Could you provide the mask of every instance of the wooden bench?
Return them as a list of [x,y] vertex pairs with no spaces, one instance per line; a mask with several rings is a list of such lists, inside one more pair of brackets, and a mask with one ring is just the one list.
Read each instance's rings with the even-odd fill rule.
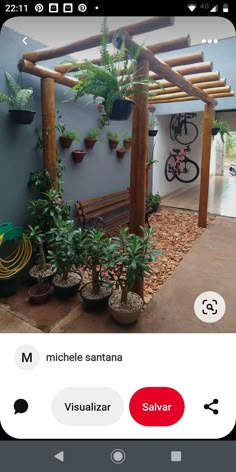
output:
[[[102,229],[109,232],[115,229],[119,226],[129,223],[129,217],[130,195],[129,188],[121,191],[89,200],[75,203],[75,207],[81,224],[83,228],[88,229],[95,228]],[[147,211],[145,220],[149,227],[148,218],[149,213]]]

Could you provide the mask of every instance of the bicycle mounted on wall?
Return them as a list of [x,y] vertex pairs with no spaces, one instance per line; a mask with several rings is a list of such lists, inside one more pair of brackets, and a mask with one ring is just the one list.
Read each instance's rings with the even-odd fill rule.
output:
[[175,178],[179,181],[185,183],[190,183],[194,181],[198,178],[199,174],[199,166],[193,160],[189,159],[189,154],[191,151],[189,144],[181,153],[181,149],[175,149],[171,152],[166,161],[165,168],[165,175],[166,179],[170,182],[174,180]]
[[170,123],[170,137],[172,141],[176,141],[180,144],[186,145],[191,144],[197,139],[198,135],[198,127],[192,122],[187,120],[197,117],[196,113],[182,113],[176,114],[172,116]]

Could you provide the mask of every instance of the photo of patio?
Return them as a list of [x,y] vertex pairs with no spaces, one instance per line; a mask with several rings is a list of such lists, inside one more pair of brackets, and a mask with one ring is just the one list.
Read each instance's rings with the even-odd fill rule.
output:
[[[23,18],[13,18],[6,23],[1,32],[0,92],[1,194],[0,235],[0,333],[81,333],[236,332],[236,321],[233,315],[236,298],[234,286],[236,254],[235,242],[236,216],[235,203],[236,184],[229,155],[234,146],[234,132],[236,128],[236,99],[233,91],[236,87],[235,54],[236,37],[233,26],[221,17],[213,20],[222,22],[214,42],[199,42],[195,27],[191,28],[190,18],[156,17],[108,19],[86,17],[79,33],[74,18],[71,24],[71,43],[60,37],[60,20],[55,18],[52,35],[57,43],[45,42],[44,32]],[[205,291],[218,292],[226,302],[226,315],[216,323],[203,323],[194,313],[194,300]],[[27,45],[21,42],[27,36]]]

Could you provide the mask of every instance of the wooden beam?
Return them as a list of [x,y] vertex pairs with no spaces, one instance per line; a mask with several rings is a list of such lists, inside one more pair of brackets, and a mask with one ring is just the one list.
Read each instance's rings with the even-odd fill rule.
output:
[[[171,103],[189,101],[197,100],[199,99],[193,96],[187,96],[185,97],[173,99],[164,99],[164,98],[161,100],[151,100],[151,99],[147,102],[150,104],[154,104]],[[208,96],[212,98],[213,99],[232,97],[234,96],[234,92],[228,92],[230,93],[225,93],[209,94]]]
[[[154,54],[159,54],[165,52],[173,51],[179,49],[185,48],[190,46],[191,42],[191,38],[190,35],[186,35],[188,36],[181,37],[170,41],[160,43],[156,43],[148,46],[148,50],[149,50]],[[124,29],[126,28],[121,28]]]
[[[136,104],[133,111],[132,130],[131,166],[130,181],[130,214],[129,223],[130,233],[134,233],[141,236],[143,235],[140,226],[144,226],[145,222],[145,210],[146,178],[146,162],[148,151],[148,128],[149,118],[147,106],[147,94],[137,93],[134,97]],[[149,70],[149,64],[147,60],[137,60],[137,73],[139,77],[146,79],[148,78]],[[143,280],[142,280],[136,284],[135,289],[136,292],[143,297],[144,285]],[[148,91],[148,86],[146,85],[137,85],[137,90]]]
[[[193,84],[198,84],[202,82],[213,81],[218,81],[220,78],[220,73],[218,72],[212,72],[208,73],[198,74],[195,75],[185,76],[185,79],[189,82]],[[159,81],[161,87],[159,87],[160,91],[162,86],[164,88],[173,87],[173,83],[165,80],[160,80],[162,81]],[[156,84],[150,84],[149,86],[149,90],[156,89],[158,85],[158,83]]]
[[[173,69],[172,70],[179,74],[183,76],[201,73],[206,72],[211,72],[213,67],[213,66],[212,62],[208,61],[208,62],[193,64],[187,66],[183,66],[177,67]],[[158,80],[166,77],[158,73],[152,73],[148,76],[153,80]]]
[[[67,55],[84,50],[87,50],[99,46],[102,38],[102,34],[98,34],[93,36],[56,48],[47,48],[28,52],[23,55],[23,58],[34,63],[44,60],[46,60]],[[138,23],[125,26],[124,25],[124,29],[132,36],[141,34],[167,27],[173,25],[175,18],[168,16],[156,16]],[[114,31],[110,31],[108,35],[110,43],[113,37]]]
[[64,76],[61,74],[52,70],[36,65],[31,62],[21,59],[18,64],[18,68],[20,72],[24,72],[42,78],[49,78],[53,79],[56,83],[69,87],[73,87],[79,83],[79,81],[71,77]]
[[44,169],[48,170],[54,182],[54,186],[57,190],[58,186],[57,170],[56,147],[56,120],[55,97],[55,87],[53,79],[49,78],[43,78],[41,81],[41,95],[42,117],[42,127],[43,149],[43,159]]
[[[180,92],[172,93],[168,93],[166,92],[158,95],[150,96],[152,100],[157,100],[157,102],[160,100],[164,99],[166,100],[184,97],[188,96],[189,95],[185,92],[178,91]],[[231,87],[230,86],[226,86],[224,87],[219,87],[203,89],[204,92],[209,94],[210,95],[220,93],[227,93],[231,91]]]
[[[196,83],[195,86],[199,88],[204,90],[206,89],[218,87],[224,87],[226,84],[226,80],[224,79],[221,80],[209,82]],[[156,95],[162,95],[172,93],[180,92],[182,90],[178,87],[175,87],[171,86],[173,87],[168,87],[163,89],[159,87],[156,89],[151,89],[152,92],[155,92]]]
[[[149,61],[150,68],[155,74],[159,74],[164,78],[179,87],[190,95],[192,95],[206,103],[210,103],[217,106],[217,101],[210,97],[206,93],[194,86],[190,83],[181,75],[173,70],[166,64],[158,59],[151,53],[144,48],[142,48],[140,52],[139,58]],[[125,42],[126,47],[131,48],[129,47],[137,48],[138,46],[130,37],[125,31],[114,33],[113,44],[118,47]]]
[[[170,66],[173,67],[189,64],[200,63],[198,62],[203,62],[204,58],[204,53],[202,52],[197,52],[192,54],[176,56],[169,58],[167,58],[161,59]],[[55,66],[54,70],[63,74],[70,72],[74,72],[80,70],[80,66],[84,65],[85,61],[80,61],[82,62],[77,62],[76,65],[72,63],[66,63]],[[91,60],[91,62],[97,65],[101,65],[101,58],[98,58]],[[122,74],[124,71],[124,69],[121,69],[120,73]],[[114,54],[113,57],[116,57],[116,54]]]
[[213,110],[212,104],[206,104],[204,110],[203,127],[202,150],[201,170],[200,185],[199,211],[198,220],[198,226],[206,229],[207,223],[207,212],[208,200],[209,180],[210,162],[212,133],[211,132],[212,128]]

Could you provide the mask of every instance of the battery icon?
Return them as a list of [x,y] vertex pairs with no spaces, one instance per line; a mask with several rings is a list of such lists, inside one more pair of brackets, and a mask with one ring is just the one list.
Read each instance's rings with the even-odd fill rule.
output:
[[225,3],[223,6],[223,12],[228,12],[228,4]]

